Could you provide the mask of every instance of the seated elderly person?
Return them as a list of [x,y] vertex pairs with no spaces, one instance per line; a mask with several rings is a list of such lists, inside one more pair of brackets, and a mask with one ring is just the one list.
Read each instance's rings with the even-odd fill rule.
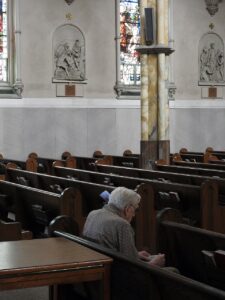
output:
[[135,246],[133,229],[130,223],[135,215],[136,208],[138,209],[141,198],[139,194],[132,190],[124,187],[117,187],[109,196],[109,201],[103,208],[90,212],[86,220],[83,231],[83,236],[88,239],[96,242],[111,249],[113,249],[124,254],[133,259],[140,259],[144,260],[150,264],[156,265],[162,267],[165,265],[165,254],[151,255],[146,251],[142,251],[138,252]]

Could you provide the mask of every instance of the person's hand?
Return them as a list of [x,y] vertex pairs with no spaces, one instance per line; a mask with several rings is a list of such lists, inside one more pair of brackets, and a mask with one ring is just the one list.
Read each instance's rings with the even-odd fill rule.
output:
[[159,255],[154,255],[154,256],[149,262],[149,264],[154,265],[161,267],[164,267],[165,265],[165,254],[157,254]]
[[151,255],[150,253],[144,250],[140,251],[137,253],[139,254],[139,258],[145,261],[149,261],[149,259]]

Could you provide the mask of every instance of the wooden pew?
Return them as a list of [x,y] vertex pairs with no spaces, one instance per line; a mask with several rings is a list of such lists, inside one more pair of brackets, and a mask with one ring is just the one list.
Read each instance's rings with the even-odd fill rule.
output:
[[[59,167],[55,167],[54,170],[55,175],[67,178],[73,178],[79,180],[84,180],[116,186],[122,185],[132,189],[140,183],[150,183],[154,190],[154,200],[155,202],[154,207],[159,210],[166,206],[172,206],[180,209],[185,216],[190,218],[192,214],[192,220],[197,220],[197,224],[200,225],[200,206],[204,207],[204,203],[208,203],[210,201],[218,202],[218,189],[217,184],[208,179],[198,181],[195,186],[184,183],[183,184],[174,182],[158,181],[151,178],[147,178],[148,173],[151,174],[151,171],[130,168],[132,174],[140,175],[142,171],[146,175],[141,178],[136,178],[114,174],[107,174],[82,170]],[[118,169],[118,167],[108,166],[97,166],[97,169],[106,170],[104,169],[113,170]],[[119,168],[120,171],[123,170],[127,172],[128,168]],[[178,201],[175,200],[176,196],[178,196]]]
[[[152,170],[135,168],[122,167],[118,166],[106,165],[92,165],[92,171],[109,174],[115,174],[123,176],[150,179],[155,179],[159,181],[169,181],[179,183],[184,183],[194,185],[200,185],[206,180],[212,179],[211,176],[215,176],[217,173],[214,172],[208,176],[191,174],[185,174],[185,172],[177,172],[176,174],[176,169],[181,167],[172,166],[167,164],[166,167],[169,166],[168,170],[157,170],[161,168],[161,164],[156,166],[156,170]],[[71,169],[71,176],[77,177],[75,176],[76,169],[73,172]],[[66,177],[66,172],[70,172],[66,169],[64,177]],[[88,172],[88,171],[83,170],[83,173]],[[60,171],[63,172],[63,167]],[[182,168],[183,171],[187,169]],[[106,176],[106,182],[107,180],[107,174]],[[171,167],[171,171],[169,171],[170,169]],[[198,169],[197,172],[198,174]]]
[[113,258],[113,262],[111,268],[111,300],[122,300],[126,299],[133,300],[138,300],[142,299],[149,300],[170,300],[179,299],[186,300],[190,299],[195,300],[220,300],[225,300],[225,295],[224,291],[220,290],[190,279],[179,274],[173,273],[158,267],[150,266],[143,262],[132,260],[117,252],[106,248],[97,244],[83,239],[74,235],[65,232],[61,231],[55,231],[54,234],[66,238],[104,254]]
[[219,161],[219,158],[210,152],[202,153],[200,153],[186,152],[182,150],[178,153],[170,154],[170,164],[173,164],[180,161],[190,162],[201,163],[210,163],[216,161],[214,160]]
[[94,153],[95,156],[91,158],[89,157],[73,156],[68,152],[67,151],[62,154],[62,158],[67,157],[70,155],[76,159],[77,164],[77,168],[84,169],[89,169],[90,165],[94,163],[108,164],[113,165],[124,166],[135,167],[139,167],[140,163],[139,156],[121,156],[107,155],[103,155],[100,151],[96,151],[96,154]]
[[[103,173],[116,174],[124,176],[141,178],[150,179],[155,179],[161,181],[166,181],[200,186],[204,182],[207,180],[213,180],[218,184],[220,201],[221,200],[225,199],[225,174],[223,171],[200,169],[188,168],[170,165],[156,165],[156,170],[147,170],[135,168],[128,168],[116,166],[98,165],[93,165],[93,169],[97,172]],[[76,170],[70,172],[67,168],[63,172],[63,167],[60,171],[64,177],[71,172],[71,176],[79,178],[76,174]],[[110,178],[105,175],[105,180],[110,182]],[[84,173],[86,171],[82,171]]]
[[[204,201],[204,205],[202,205],[202,211],[201,224],[202,228],[216,231],[221,233],[225,233],[225,222],[224,224],[225,216],[224,208],[225,198],[225,178],[220,178],[208,176],[202,176],[190,174],[182,174],[170,172],[150,170],[146,170],[133,168],[127,168],[115,166],[98,165],[94,166],[94,167],[97,172],[106,173],[110,173],[111,175],[104,174],[104,181],[109,184],[114,184],[112,174],[116,174],[120,175],[127,176],[149,179],[155,179],[166,182],[167,181],[201,186],[205,181],[209,180],[213,180],[218,186],[219,201],[213,201],[213,197],[209,197]],[[82,170],[72,170],[61,168],[55,169],[56,175],[65,177],[70,176],[74,177],[78,179],[91,180],[91,177],[99,178],[99,181],[101,176],[94,173],[92,175],[90,172]],[[168,166],[171,167],[173,170],[173,166]],[[175,172],[177,168],[173,171]]]
[[[189,151],[187,148],[183,147],[179,150],[180,155],[181,154],[187,154],[185,153],[192,154],[204,154],[204,152]],[[205,154],[207,152],[211,152],[212,147],[211,149],[211,147],[207,147],[205,151]]]
[[57,216],[62,214],[72,216],[76,218],[80,215],[79,209],[80,205],[80,194],[78,189],[72,188],[68,188],[63,191],[59,194],[54,193],[11,182],[5,181],[0,181],[0,191],[1,195],[5,195],[5,204],[7,207],[7,211],[15,215],[15,221],[20,222],[23,229],[33,232],[34,236],[35,237],[43,233],[50,220]]
[[223,164],[219,164],[215,162],[216,163],[202,163],[194,162],[178,161],[173,161],[173,164],[176,165],[190,167],[198,168],[211,169],[221,170],[225,171],[225,165]]
[[[77,221],[81,230],[82,230],[87,214],[92,210],[101,208],[105,202],[100,196],[101,193],[106,190],[110,192],[116,187],[104,184],[88,182],[74,179],[63,178],[39,173],[27,172],[23,170],[7,169],[6,179],[15,182],[27,182],[30,186],[46,190],[59,189],[64,189],[67,187],[74,187],[80,190],[81,198],[81,207],[76,216]],[[127,186],[129,183],[129,188],[136,190],[141,195],[142,199],[139,212],[137,214],[133,224],[136,235],[136,244],[137,248],[142,249],[144,246],[154,251],[155,247],[155,225],[154,190],[150,183],[142,183],[142,181],[130,181],[128,177]],[[195,189],[194,194],[199,192],[198,188]]]
[[140,156],[136,154],[137,155],[133,155],[129,150],[124,151],[123,156],[113,155],[107,155],[103,154],[100,150],[96,150],[93,154],[93,157],[96,158],[105,158],[103,157],[108,156],[112,157],[112,165],[119,166],[133,167],[137,168],[140,167]]
[[182,274],[193,279],[213,285],[218,288],[225,290],[224,280],[225,276],[225,270],[222,270],[215,265],[211,253],[217,250],[225,250],[225,235],[218,233],[190,226],[182,223],[182,217],[179,212],[172,209],[164,209],[158,216],[158,229],[157,233],[158,241],[158,251],[166,254],[167,260],[167,264],[177,267]]
[[[102,158],[87,157],[75,156],[71,156],[70,152],[66,152],[63,152],[61,157],[63,161],[65,159],[66,159],[70,157],[76,160],[76,168],[83,169],[90,169],[92,165],[98,164],[111,165],[113,164],[113,161],[111,156],[105,156]],[[61,163],[57,160],[57,166],[64,166],[63,164],[59,164]]]
[[32,239],[33,236],[31,231],[25,231],[23,230],[20,222],[6,222],[2,220],[0,220],[0,242],[5,241],[13,241],[23,239]]
[[[149,247],[153,252],[155,249],[155,222],[156,211],[166,207],[170,207],[179,208],[184,216],[195,226],[208,225],[213,226],[214,222],[210,219],[215,217],[207,211],[210,201],[218,203],[218,190],[215,183],[209,181],[205,182],[200,186],[185,185],[174,183],[167,183],[144,179],[134,178],[108,174],[107,177],[110,178],[109,186],[104,185],[102,189],[95,193],[95,199],[97,196],[97,204],[88,207],[86,215],[79,218],[79,223],[82,229],[82,227],[88,212],[102,206],[102,200],[99,206],[99,195],[103,188],[110,191],[112,188],[111,183],[114,186],[125,186],[132,189],[136,189],[141,194],[142,198],[140,209],[135,221],[136,242],[137,248]],[[49,190],[51,186],[60,185],[63,189],[67,186],[77,186],[82,192],[85,203],[90,200],[93,193],[88,186],[88,184],[79,180],[93,180],[99,184],[103,184],[105,179],[105,174],[100,174],[92,172],[85,172],[84,176],[77,179],[71,175],[77,174],[78,170],[66,168],[57,167],[54,169],[68,171],[67,175],[71,178],[70,180],[61,178],[17,170],[7,169],[7,179],[14,182],[18,182],[18,178],[23,178],[28,181],[33,186]],[[201,219],[201,211],[206,211],[206,217]],[[216,224],[220,225],[220,219],[216,218]],[[93,204],[96,200],[92,200]]]
[[186,164],[185,166],[179,165],[168,165],[160,162],[156,162],[155,167],[154,165],[154,170],[158,171],[171,172],[187,174],[201,175],[204,176],[218,177],[225,178],[225,170],[211,169],[194,167],[188,167]]
[[20,169],[29,171],[36,172],[51,174],[53,164],[60,165],[67,167],[74,168],[76,167],[76,162],[75,158],[71,157],[67,157],[67,158],[63,160],[48,158],[38,157],[38,156],[35,152],[31,152],[28,156],[28,158],[24,161],[11,159],[3,158],[3,156],[1,156],[0,161],[0,163],[6,166],[9,164],[11,168],[12,167]]
[[[140,157],[140,154],[134,154],[130,149],[126,149],[125,151],[124,149],[123,156],[130,157]],[[95,150],[93,154],[93,157],[101,157],[105,155],[101,150]]]
[[140,154],[134,153],[129,149],[126,149],[125,151],[124,149],[123,156],[129,156],[140,157]]
[[201,163],[206,162],[205,154],[201,153],[203,154],[186,153],[174,153],[176,154],[171,154],[170,157],[170,162],[173,163],[179,159],[179,160],[189,162],[197,162]]
[[31,171],[36,172],[38,167],[36,160],[32,158],[29,158],[24,161],[17,160],[4,158],[3,157],[0,159],[0,163],[6,166],[9,164],[12,166],[14,166],[16,168]]
[[205,153],[209,153],[211,155],[215,156],[219,159],[222,160],[220,159],[225,159],[225,151],[219,150],[215,150],[211,147],[207,147],[205,151],[206,152],[193,152],[189,151],[185,148],[181,148],[179,152],[181,154],[188,154],[197,155],[195,154],[200,155],[204,155]]
[[[207,180],[211,180],[215,181],[218,185],[220,198],[225,198],[225,183],[224,179],[225,173],[222,171],[189,168],[185,168],[177,166],[165,165],[156,165],[157,170],[151,170],[132,168],[128,168],[116,166],[98,165],[93,165],[92,169],[98,172],[103,173],[116,174],[124,176],[142,178],[161,181],[166,181],[200,186],[201,184]],[[76,170],[72,171],[71,169],[71,176],[76,177]],[[66,169],[64,176],[61,168],[62,176],[66,177],[66,175],[70,171]],[[105,175],[105,180],[110,182],[110,178]]]
[[211,160],[210,163],[212,164],[214,164],[219,165],[217,164],[221,165],[225,165],[225,161],[223,160]]
[[225,152],[223,151],[212,151],[211,154],[215,156],[219,159],[221,159],[219,160],[225,159]]
[[[203,182],[202,181],[201,176],[207,177],[202,180],[208,179],[211,177],[218,177],[225,178],[225,172],[222,170],[206,169],[190,167],[186,167],[171,165],[160,164],[156,163],[154,166],[154,170],[149,170],[134,168],[125,167],[109,165],[104,165],[92,163],[85,169],[99,172],[116,174],[125,176],[145,178],[148,179],[169,180],[173,182],[188,183],[188,184],[199,185]],[[77,169],[84,169],[82,167]]]
[[[61,165],[66,167],[75,168],[76,166],[76,161],[74,157],[69,156],[62,160],[50,158],[39,157],[37,153],[33,152],[32,152],[28,155],[28,159],[34,159],[37,163],[37,171],[41,173],[52,174],[52,166],[55,165]],[[28,170],[31,171],[33,170]]]
[[13,182],[18,182],[22,184],[26,182],[30,186],[42,190],[46,191],[59,193],[68,188],[73,188],[78,189],[80,194],[81,199],[77,212],[76,219],[79,224],[80,230],[82,230],[87,214],[92,210],[100,208],[105,204],[104,200],[100,196],[101,193],[106,190],[110,192],[115,188],[102,184],[96,184],[88,182],[70,179],[62,178],[41,173],[27,172],[23,170],[7,169],[6,180]]

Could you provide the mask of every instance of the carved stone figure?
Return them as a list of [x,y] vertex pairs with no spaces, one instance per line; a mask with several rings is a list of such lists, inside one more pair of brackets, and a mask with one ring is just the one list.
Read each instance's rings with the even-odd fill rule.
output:
[[215,44],[211,43],[209,48],[204,47],[201,54],[200,59],[201,66],[200,67],[200,80],[203,81],[207,81],[211,82],[215,81],[216,82],[225,80],[224,79],[224,59],[223,52],[222,52],[218,49],[217,51],[215,48]]
[[225,85],[224,74],[224,48],[222,39],[218,35],[213,33],[208,33],[210,34],[205,35],[200,42],[199,65],[199,80],[200,78],[199,85]]
[[223,81],[224,79],[224,54],[220,51],[218,50],[217,56],[216,67],[216,73],[218,80]]
[[79,79],[84,79],[84,74],[81,72],[80,67],[81,50],[80,41],[76,40],[71,50],[68,44],[69,43],[60,44],[57,48],[55,52],[55,56],[56,66],[54,77],[56,78],[67,79],[78,79],[77,77],[81,78]]
[[55,73],[56,77],[58,73],[58,75],[61,73],[65,73],[64,77],[70,78],[70,72],[71,68],[73,68],[71,52],[69,48],[69,47],[68,43],[64,43],[66,44],[60,45],[58,47],[55,52],[56,68]]
[[75,66],[77,69],[78,71],[80,68],[80,64],[81,50],[80,41],[77,39],[74,44],[72,50],[72,54],[74,61]]
[[200,80],[203,81],[208,81],[208,77],[206,73],[206,68],[208,56],[208,49],[205,47],[204,47],[200,56]]
[[81,31],[75,26],[66,24],[57,28],[54,34],[53,41],[53,54],[54,62],[53,60],[54,65],[53,82],[62,81],[85,81],[85,44],[84,37]]

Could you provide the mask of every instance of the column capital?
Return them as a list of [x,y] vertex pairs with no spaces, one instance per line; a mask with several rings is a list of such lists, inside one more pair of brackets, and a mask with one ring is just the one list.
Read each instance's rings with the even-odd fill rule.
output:
[[172,48],[164,45],[158,44],[160,45],[150,45],[152,46],[144,45],[140,45],[134,49],[142,54],[163,54],[168,55],[172,54],[175,50]]

